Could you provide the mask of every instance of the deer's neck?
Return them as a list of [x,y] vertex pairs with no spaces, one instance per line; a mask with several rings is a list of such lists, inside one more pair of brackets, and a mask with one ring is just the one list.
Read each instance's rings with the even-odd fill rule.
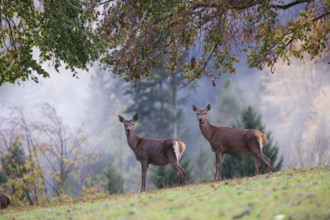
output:
[[134,151],[136,149],[138,142],[140,138],[141,137],[139,137],[134,133],[129,133],[131,134],[127,134],[127,141],[130,148]]
[[211,125],[207,119],[204,123],[199,125],[202,133],[204,137],[208,140],[212,137],[214,126]]

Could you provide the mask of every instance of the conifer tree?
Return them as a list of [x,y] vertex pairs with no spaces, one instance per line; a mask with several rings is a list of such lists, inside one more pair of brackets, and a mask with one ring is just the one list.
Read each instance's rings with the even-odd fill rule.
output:
[[3,154],[1,158],[0,158],[2,166],[2,170],[1,175],[3,179],[4,187],[8,191],[10,191],[10,193],[14,199],[14,201],[18,200],[23,201],[28,200],[31,205],[33,204],[33,200],[31,196],[32,192],[32,187],[35,181],[33,179],[30,166],[28,165],[27,158],[24,151],[22,142],[20,138],[16,137],[13,143],[11,143],[7,150]]
[[118,171],[115,166],[111,163],[109,163],[107,167],[103,170],[102,175],[103,176],[105,177],[107,181],[106,188],[110,194],[117,193],[123,193],[123,189],[124,179],[120,173]]

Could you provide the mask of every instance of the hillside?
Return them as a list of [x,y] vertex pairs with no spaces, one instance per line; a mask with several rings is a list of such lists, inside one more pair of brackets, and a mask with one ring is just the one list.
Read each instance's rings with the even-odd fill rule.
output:
[[13,207],[0,211],[0,219],[115,219],[150,219],[154,220],[159,219],[253,219],[330,219],[330,166],[320,166],[314,168],[287,170],[269,175],[262,175],[255,177],[221,181],[160,190],[150,191],[146,193],[138,193],[109,196],[108,198],[94,201],[43,208],[34,208],[30,210],[18,210]]

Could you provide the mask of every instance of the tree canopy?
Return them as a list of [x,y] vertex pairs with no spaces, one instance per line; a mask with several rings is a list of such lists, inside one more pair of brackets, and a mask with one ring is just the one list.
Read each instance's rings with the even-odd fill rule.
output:
[[174,73],[179,64],[182,57],[187,58],[183,65],[186,78],[192,80],[200,77],[204,74],[214,77],[223,73],[232,73],[236,71],[234,64],[242,59],[252,68],[262,69],[266,66],[274,70],[274,64],[280,60],[289,62],[292,56],[300,59],[307,54],[314,56],[321,55],[324,51],[329,49],[329,36],[330,24],[328,20],[329,16],[329,1],[323,0],[297,0],[289,1],[275,0],[271,1],[257,0],[181,0],[143,1],[133,0],[131,1],[114,1],[110,4],[105,4],[104,18],[101,22],[104,36],[108,39],[108,46],[112,51],[103,58],[104,63],[114,66],[114,73],[122,76],[127,80],[138,79],[142,77],[149,77],[153,66],[158,63],[164,62],[168,71]]
[[29,79],[38,82],[38,76],[49,77],[49,74],[42,65],[45,61],[51,61],[51,65],[57,70],[63,64],[72,71],[74,76],[76,68],[86,69],[88,62],[98,59],[100,44],[100,40],[97,35],[93,30],[92,23],[96,18],[94,11],[89,8],[83,6],[82,1],[78,0],[60,0],[54,1],[50,0],[1,0],[0,9],[0,20],[1,24],[0,39],[0,86],[5,82],[15,83]]
[[[75,74],[77,68],[86,69],[88,62],[98,60],[113,72],[128,81],[150,76],[152,69],[163,62],[168,71],[174,74],[179,66],[184,69],[184,75],[189,81],[198,78],[204,74],[213,77],[226,73],[235,73],[235,62],[242,60],[251,67],[261,69],[267,66],[274,72],[274,64],[280,60],[287,62],[293,57],[301,59],[307,54],[313,57],[321,55],[326,56],[329,52],[329,10],[330,2],[325,0],[298,0],[288,1],[274,0],[270,1],[258,0],[182,0],[176,1],[172,0],[150,1],[129,0],[125,1],[113,0],[94,1],[90,0],[60,0],[56,1],[42,0],[10,0],[2,0],[0,6],[1,21],[0,44],[0,85],[7,81],[12,83],[31,79],[37,82],[39,76],[46,77],[50,75],[41,64],[49,60],[56,70],[63,64]],[[185,62],[178,61],[185,57]]]

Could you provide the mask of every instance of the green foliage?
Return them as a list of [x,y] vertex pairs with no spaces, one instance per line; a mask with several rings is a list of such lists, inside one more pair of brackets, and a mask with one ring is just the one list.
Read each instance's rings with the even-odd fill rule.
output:
[[6,172],[1,171],[0,174],[0,184],[5,183],[8,181],[8,178],[6,174],[4,173]]
[[[84,7],[82,1],[78,0],[61,0],[55,1],[51,0],[31,1],[12,0],[10,1],[2,1],[0,5],[0,18],[1,22],[0,45],[1,52],[0,57],[0,86],[5,82],[13,83],[30,79],[38,83],[38,76],[45,77],[49,77],[49,74],[42,65],[44,62],[51,61],[57,71],[61,64],[65,64],[65,68],[71,70],[75,76],[77,68],[86,69],[87,62],[96,60],[101,47],[101,41],[98,35],[93,32],[92,24],[96,19],[96,15],[92,9]],[[84,1],[86,5],[91,1]]]
[[121,172],[120,174],[112,163],[109,163],[107,167],[103,170],[101,175],[105,177],[107,181],[106,188],[110,194],[119,193],[123,193],[123,188],[124,180],[121,174]]
[[[104,64],[114,66],[114,73],[128,80],[137,80],[143,77],[150,78],[152,68],[160,64],[165,60],[164,65],[168,72],[172,73],[179,67],[184,68],[184,76],[190,80],[199,78],[204,74],[220,75],[224,73],[235,73],[236,69],[234,65],[243,56],[250,67],[261,69],[267,66],[274,72],[273,65],[280,60],[287,62],[293,57],[300,59],[307,54],[313,57],[320,55],[327,56],[330,26],[328,19],[329,1],[305,0],[288,2],[274,1],[235,1],[221,0],[191,1],[181,0],[177,1],[167,0],[159,1],[115,1],[110,4],[105,4],[104,19],[100,26],[100,30],[107,40],[107,47],[112,49],[112,53],[107,54],[103,59]],[[187,57],[184,63],[177,62],[183,57]]]
[[2,169],[3,167],[2,175],[5,181],[3,187],[7,193],[11,195],[14,204],[19,203],[23,204],[28,201],[31,205],[34,202],[31,196],[34,184],[36,184],[34,173],[32,172],[29,161],[28,161],[24,152],[22,143],[21,138],[17,137],[14,141],[3,154],[1,158]]
[[[248,155],[236,157],[238,156],[225,155],[222,165],[222,178],[232,178],[246,176],[251,176],[255,175],[255,171],[254,162],[252,156],[248,154]],[[252,107],[247,107],[241,111],[240,119],[233,123],[233,128],[240,128],[255,129],[265,133],[265,128],[262,122],[261,116],[254,111]],[[282,158],[278,158],[278,149],[277,145],[272,143],[271,133],[266,131],[267,139],[266,144],[263,149],[263,152],[272,162],[273,171],[277,171],[280,170],[282,162]],[[260,165],[260,173],[267,173],[267,167],[261,160]]]
[[4,155],[1,159],[2,166],[4,171],[8,177],[13,178],[22,178],[25,173],[29,172],[30,171],[26,169],[24,165],[26,161],[26,157],[23,148],[21,140],[18,137],[15,141],[8,149],[4,154]]
[[101,172],[95,175],[89,176],[84,183],[83,191],[81,196],[85,199],[94,199],[100,195],[116,194],[123,193],[124,189],[124,182],[125,182],[123,174],[117,169],[113,162],[109,162],[104,168]]
[[[286,3],[275,1],[234,1],[222,0],[190,1],[182,0],[140,1],[60,0],[56,1],[42,0],[37,2],[31,1],[11,0],[0,3],[0,19],[2,23],[0,37],[0,85],[6,82],[14,83],[31,79],[38,82],[38,77],[50,77],[42,64],[50,61],[57,71],[62,64],[76,75],[76,68],[87,69],[87,63],[99,59],[105,69],[111,69],[114,74],[133,81],[143,78],[150,78],[152,69],[163,63],[168,72],[173,73],[180,67],[184,70],[182,75],[189,80],[199,78],[204,74],[220,75],[224,73],[235,73],[236,69],[234,65],[244,55],[249,66],[260,69],[271,66],[271,72],[275,63],[281,60],[289,63],[292,56],[301,59],[307,54],[313,57],[320,56],[327,57],[330,26],[328,20],[329,1],[323,0],[305,0]],[[178,62],[185,57],[185,62]],[[105,7],[101,11],[100,6]]]
[[[87,140],[87,136],[81,128],[73,132],[63,123],[61,118],[57,115],[56,110],[46,103],[43,107],[43,122],[35,121],[31,123],[25,117],[22,109],[15,107],[11,107],[12,113],[9,118],[3,118],[1,122],[0,133],[1,136],[0,143],[1,163],[3,172],[8,180],[0,187],[11,196],[13,206],[26,205],[44,205],[56,196],[58,201],[60,202],[79,192],[79,186],[81,186],[80,173],[82,167],[94,162],[97,159],[93,153],[87,154],[82,152],[83,147]],[[83,150],[88,150],[85,146]],[[73,191],[78,188],[77,192]]]
[[[153,183],[158,189],[163,188],[172,187],[177,185],[176,178],[177,178],[177,174],[175,168],[170,164],[169,164],[165,166],[158,166],[154,169],[152,169],[152,172],[151,179]],[[190,160],[186,157],[182,159],[180,163],[182,167],[185,171],[185,176],[187,184],[188,183],[194,182],[191,169],[191,164]],[[182,180],[180,176],[179,179],[178,177],[179,185],[182,184]]]

